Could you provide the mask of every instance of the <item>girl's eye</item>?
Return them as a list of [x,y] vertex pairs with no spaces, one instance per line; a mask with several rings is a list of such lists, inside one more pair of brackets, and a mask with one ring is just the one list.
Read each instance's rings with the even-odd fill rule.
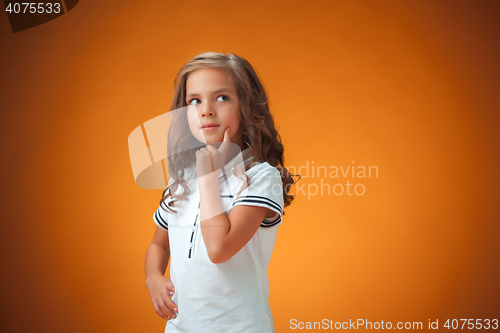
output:
[[221,97],[226,99],[224,101],[228,99],[228,96],[224,95],[220,95],[222,96],[219,96],[218,101],[220,97],[221,99]]
[[[226,95],[220,95],[217,99],[217,101],[227,101],[229,97]],[[200,104],[198,103],[191,103],[194,101],[199,101],[199,99],[195,98],[192,99],[188,101],[188,105],[192,104],[195,105]],[[222,98],[223,98],[223,100],[219,100]]]

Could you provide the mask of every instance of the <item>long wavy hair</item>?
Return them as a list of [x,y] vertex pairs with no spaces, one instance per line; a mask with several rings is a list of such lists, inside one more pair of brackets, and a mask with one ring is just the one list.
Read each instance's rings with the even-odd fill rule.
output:
[[[241,105],[240,120],[240,132],[242,136],[243,150],[249,148],[243,159],[251,158],[252,163],[245,162],[245,172],[257,162],[267,162],[279,170],[282,178],[284,204],[285,208],[290,205],[294,197],[288,193],[291,186],[295,183],[289,172],[284,166],[284,148],[279,134],[275,128],[274,120],[269,110],[267,94],[257,74],[248,61],[243,58],[231,53],[225,54],[210,52],[206,52],[194,57],[179,70],[174,82],[175,89],[170,111],[187,106],[186,99],[186,84],[189,74],[200,68],[215,68],[223,71],[231,76],[234,85]],[[187,200],[191,192],[188,184],[184,178],[186,169],[194,165],[196,161],[195,153],[200,147],[181,151],[180,147],[191,147],[201,145],[191,133],[185,111],[174,114],[169,131],[167,145],[167,151],[169,166],[169,172],[174,181],[165,190],[160,201],[160,206],[170,197],[169,203],[164,205],[170,213],[178,213],[171,207],[175,207],[177,200]],[[182,194],[174,194],[180,184],[184,189]],[[246,180],[246,186],[250,186],[250,178],[245,174]]]

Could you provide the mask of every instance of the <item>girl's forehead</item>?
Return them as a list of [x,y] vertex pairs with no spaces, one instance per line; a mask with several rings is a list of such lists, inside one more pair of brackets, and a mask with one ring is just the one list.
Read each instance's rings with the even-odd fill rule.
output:
[[[190,73],[187,79],[186,84],[186,90],[197,90],[209,91],[211,90],[215,91],[223,88],[227,88],[233,90],[234,86],[231,75],[226,72],[216,68],[200,68]],[[199,93],[196,91],[192,92],[195,93]]]

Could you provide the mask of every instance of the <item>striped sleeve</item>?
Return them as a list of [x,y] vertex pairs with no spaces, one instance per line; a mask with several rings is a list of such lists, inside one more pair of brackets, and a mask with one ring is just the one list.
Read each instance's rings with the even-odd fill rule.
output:
[[[164,230],[168,231],[168,218],[169,212],[165,211],[166,207],[165,206],[171,201],[171,197],[170,197],[160,204],[158,208],[153,215],[153,219],[158,227],[162,228]],[[166,194],[169,189],[164,191],[162,197]]]
[[167,231],[168,231],[168,221],[167,214],[169,214],[162,209],[164,208],[159,207],[155,213],[153,214],[153,218],[157,226]]
[[277,213],[272,217],[268,218],[264,218],[260,226],[263,227],[271,227],[281,224],[284,205],[282,181],[280,173],[276,168],[266,163],[254,176],[250,177],[250,184],[234,201],[232,207],[239,205],[244,205],[266,207]]

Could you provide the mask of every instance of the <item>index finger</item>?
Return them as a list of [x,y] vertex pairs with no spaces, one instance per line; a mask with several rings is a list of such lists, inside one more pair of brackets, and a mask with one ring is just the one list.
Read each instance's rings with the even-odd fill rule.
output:
[[229,146],[230,142],[230,129],[231,128],[227,127],[224,132],[223,142],[222,143],[219,148],[219,152],[220,151],[225,155]]

